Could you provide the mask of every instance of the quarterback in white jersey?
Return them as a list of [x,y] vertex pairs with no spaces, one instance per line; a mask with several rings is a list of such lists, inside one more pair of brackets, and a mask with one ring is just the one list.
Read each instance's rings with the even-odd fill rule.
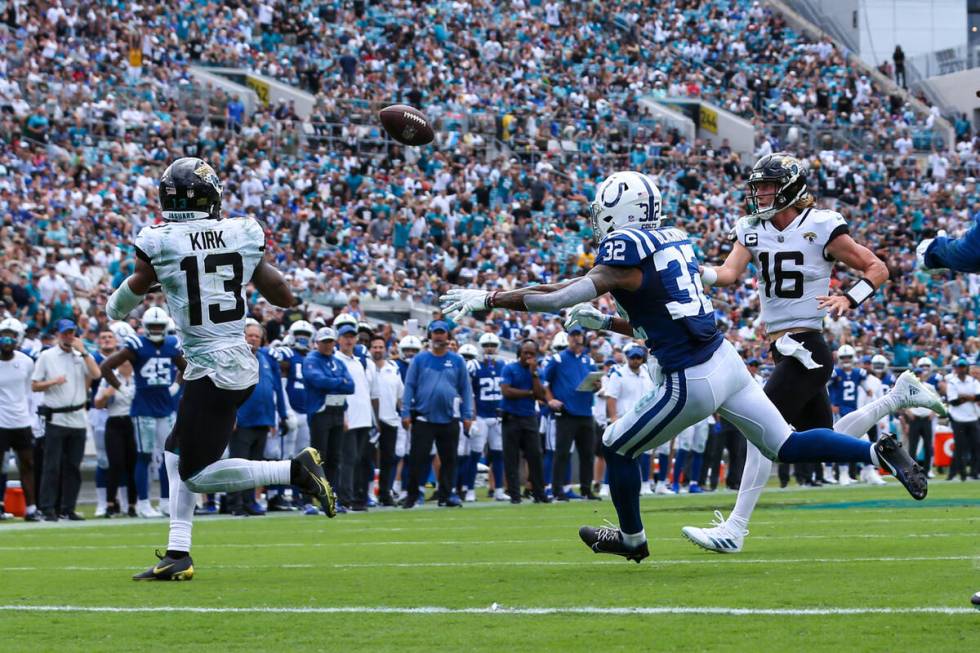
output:
[[[910,388],[916,381],[907,377],[891,399],[872,403],[835,424],[826,386],[834,369],[833,357],[822,333],[823,318],[829,312],[839,315],[866,302],[888,278],[887,267],[872,252],[849,237],[847,223],[838,212],[814,208],[814,200],[806,185],[806,168],[802,161],[784,153],[770,154],[757,161],[748,179],[749,213],[735,225],[733,249],[720,268],[702,268],[703,285],[727,286],[737,282],[751,261],[759,271],[759,292],[762,315],[770,341],[770,350],[776,365],[764,389],[783,417],[797,429],[828,428],[860,438],[868,429],[867,416],[888,414],[914,401],[927,401],[930,406],[940,405],[938,396]],[[741,550],[750,516],[771,473],[772,463],[750,442],[735,508],[726,521],[718,514],[715,528],[684,527],[683,534],[698,545],[717,552],[734,553]],[[840,295],[829,295],[831,271],[838,260],[860,274],[859,279]]]
[[277,306],[289,307],[297,303],[280,273],[263,260],[265,238],[262,227],[252,218],[221,219],[221,185],[213,168],[200,158],[184,157],[171,164],[162,175],[158,188],[164,223],[142,229],[136,240],[136,267],[134,273],[120,284],[107,303],[107,314],[114,319],[124,319],[159,282],[179,333],[187,364],[184,373],[185,386],[174,428],[166,442],[165,460],[170,483],[171,501],[170,532],[166,556],[133,580],[190,580],[195,572],[189,555],[195,493],[240,491],[264,485],[295,485],[320,499],[328,516],[335,514],[335,499],[322,471],[320,458],[315,449],[305,449],[290,461],[253,461],[233,458],[221,460],[234,428],[238,407],[247,399],[258,380],[257,360],[244,340],[246,305],[244,286],[251,282],[265,298]]

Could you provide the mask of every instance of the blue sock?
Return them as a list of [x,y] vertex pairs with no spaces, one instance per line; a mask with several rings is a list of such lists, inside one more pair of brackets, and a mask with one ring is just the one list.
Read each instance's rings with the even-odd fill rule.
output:
[[549,450],[545,450],[543,456],[544,479],[546,484],[550,485],[552,476],[554,457],[554,451]]
[[467,482],[466,484],[469,489],[475,489],[475,485],[478,468],[478,464],[482,454],[478,452],[471,452],[469,457],[468,466]]
[[[640,456],[641,478],[644,483],[650,481],[650,470],[651,456],[648,452]],[[608,468],[607,470],[607,478],[608,476]]]
[[108,469],[97,466],[95,473],[95,484],[97,488],[105,488],[107,485],[107,481]]
[[149,498],[149,467],[151,463],[151,454],[138,453],[135,466],[135,478],[137,494],[139,500],[144,500]]
[[494,479],[494,485],[495,489],[506,489],[506,483],[504,473],[504,469],[503,450],[494,450],[490,449],[490,455],[491,467]]
[[633,534],[640,533],[643,529],[640,513],[640,505],[639,496],[641,480],[640,467],[637,460],[618,453],[604,446],[606,463],[609,474],[610,495],[617,512],[621,529],[624,533]]
[[698,483],[699,481],[703,458],[703,453],[693,452],[691,459],[690,474],[689,483]]
[[660,482],[666,481],[669,465],[669,454],[659,454],[658,456],[659,468],[656,480]]
[[165,463],[161,462],[158,472],[159,473],[160,493],[161,499],[169,499],[169,479],[166,468]]
[[674,466],[673,483],[678,484],[680,483],[681,474],[684,470],[686,459],[687,450],[683,449],[677,449],[675,457]]
[[778,461],[790,463],[801,462],[856,462],[871,463],[871,446],[868,442],[824,428],[816,428],[807,431],[795,432],[784,442],[778,453]]

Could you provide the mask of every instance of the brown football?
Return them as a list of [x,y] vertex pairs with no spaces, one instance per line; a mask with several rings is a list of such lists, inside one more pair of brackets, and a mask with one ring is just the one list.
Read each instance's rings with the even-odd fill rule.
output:
[[432,142],[434,138],[434,132],[428,118],[419,110],[407,105],[397,104],[383,108],[378,114],[383,127],[392,138],[403,144],[413,146],[420,146]]

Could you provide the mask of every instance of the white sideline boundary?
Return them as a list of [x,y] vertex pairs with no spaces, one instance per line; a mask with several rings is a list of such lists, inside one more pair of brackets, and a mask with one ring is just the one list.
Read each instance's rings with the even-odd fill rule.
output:
[[[591,559],[586,558],[580,561],[518,560],[443,562],[381,562],[313,564],[315,563],[227,565],[222,564],[206,565],[206,569],[226,570],[259,569],[320,569],[341,570],[348,569],[429,568],[536,567],[586,567],[600,565],[623,565],[621,560]],[[876,562],[918,562],[971,561],[980,564],[980,555],[891,557],[766,559],[704,555],[689,559],[648,559],[643,563],[648,566],[707,565],[756,565],[820,563],[835,564]],[[59,567],[47,566],[10,566],[0,567],[0,572],[70,571],[89,572],[123,572],[139,571],[145,567],[72,565]]]
[[231,614],[367,614],[390,615],[657,615],[786,616],[828,616],[926,614],[961,615],[977,613],[973,608],[961,607],[854,608],[834,607],[792,608],[738,608],[705,606],[645,607],[505,607],[494,604],[488,607],[452,608],[437,606],[405,607],[369,606],[323,607],[206,607],[174,606],[140,607],[53,605],[0,605],[0,612],[77,613],[151,614],[168,613]]

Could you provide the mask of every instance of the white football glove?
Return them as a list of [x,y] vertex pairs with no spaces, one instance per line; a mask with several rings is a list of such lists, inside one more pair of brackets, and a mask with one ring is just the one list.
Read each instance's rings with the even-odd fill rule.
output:
[[[916,253],[917,267],[924,272],[935,274],[941,273],[947,271],[945,268],[927,268],[925,264],[925,254],[935,238],[931,238],[921,241],[916,248]],[[939,230],[937,233],[937,237],[946,237],[947,235],[946,230]]]
[[585,329],[596,330],[603,329],[608,317],[589,303],[583,302],[572,307],[564,324],[566,330],[577,324],[581,326]]
[[487,309],[487,298],[490,292],[483,290],[456,288],[449,291],[440,297],[443,313],[450,319],[454,321],[469,313],[482,311]]

